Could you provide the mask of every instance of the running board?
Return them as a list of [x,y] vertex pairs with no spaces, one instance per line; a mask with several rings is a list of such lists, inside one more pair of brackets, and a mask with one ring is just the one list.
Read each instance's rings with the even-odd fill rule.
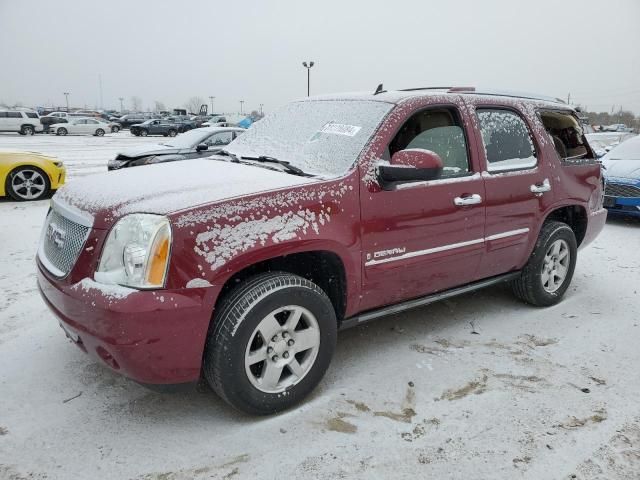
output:
[[340,326],[341,330],[353,327],[380,317],[399,313],[403,311],[423,306],[452,297],[480,289],[517,278],[520,274],[520,271],[516,271],[486,279],[448,290],[410,300],[400,303],[365,312],[355,316],[343,320]]

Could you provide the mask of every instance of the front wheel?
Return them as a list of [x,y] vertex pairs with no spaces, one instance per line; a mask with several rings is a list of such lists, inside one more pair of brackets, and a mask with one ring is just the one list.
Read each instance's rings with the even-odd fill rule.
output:
[[144,129],[141,129],[139,133],[140,136],[146,137],[148,135],[148,131]]
[[111,132],[114,133],[118,133],[120,131],[120,127],[116,126],[114,126],[111,128]]
[[66,136],[68,132],[66,128],[62,127],[57,129],[56,134],[59,135]]
[[105,132],[103,129],[100,128],[96,130],[95,135],[98,136],[104,136]]
[[24,135],[34,135],[35,131],[34,127],[33,127],[29,125],[26,125],[21,128],[21,132],[20,133]]
[[177,131],[172,129],[168,131],[168,135],[171,137],[175,137],[177,135]]
[[549,221],[543,225],[535,247],[519,278],[512,282],[513,290],[517,297],[535,306],[550,306],[559,303],[569,286],[574,272],[577,259],[577,244],[574,232],[567,224],[556,221]]
[[16,201],[26,201],[39,200],[47,196],[50,191],[50,182],[47,176],[43,171],[36,167],[30,166],[23,166],[17,168],[8,174],[5,187],[8,194]]
[[335,348],[337,333],[337,323],[334,309],[325,292],[313,283],[301,277],[283,272],[256,275],[238,286],[222,300],[207,340],[204,358],[204,374],[211,387],[228,403],[239,410],[252,414],[264,415],[282,411],[298,403],[310,393],[321,380],[328,367]]

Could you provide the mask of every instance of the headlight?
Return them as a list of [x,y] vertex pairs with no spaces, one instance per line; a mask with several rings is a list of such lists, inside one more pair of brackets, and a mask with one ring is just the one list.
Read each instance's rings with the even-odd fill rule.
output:
[[148,214],[131,214],[119,220],[110,232],[104,245],[98,269],[95,274],[95,280],[100,283],[120,285],[143,289],[162,288],[164,284],[168,265],[171,243],[171,231],[168,219],[163,216]]

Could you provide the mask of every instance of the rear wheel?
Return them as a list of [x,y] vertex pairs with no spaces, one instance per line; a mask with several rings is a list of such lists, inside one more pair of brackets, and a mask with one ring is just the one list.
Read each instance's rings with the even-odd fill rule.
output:
[[252,414],[264,415],[284,410],[299,402],[311,392],[320,381],[329,365],[336,343],[337,323],[334,309],[325,292],[313,283],[301,277],[283,272],[275,272],[258,275],[246,281],[228,294],[217,310],[207,342],[204,360],[204,374],[212,388],[226,401],[237,409]]
[[111,132],[114,133],[118,133],[120,131],[120,127],[116,126],[114,126],[111,128]]
[[573,230],[565,223],[550,220],[543,225],[535,247],[528,262],[523,269],[520,277],[512,282],[514,293],[521,299],[535,306],[549,306],[558,303],[562,298],[569,286],[574,272],[577,259],[577,244]]
[[96,130],[95,135],[98,136],[104,136],[105,132],[102,128],[100,128]]
[[59,135],[66,136],[68,132],[66,128],[62,127],[60,127],[59,129],[58,127],[56,134]]
[[7,192],[14,200],[21,201],[40,200],[50,193],[50,182],[47,176],[43,171],[36,167],[28,166],[21,166],[10,172],[7,178],[5,188]]
[[21,127],[21,129],[20,133],[24,135],[34,135],[35,131],[34,127],[30,125],[25,125]]
[[140,136],[146,137],[148,135],[148,131],[145,129],[141,129],[139,133]]
[[168,135],[171,137],[175,137],[177,135],[177,131],[172,129],[168,131]]

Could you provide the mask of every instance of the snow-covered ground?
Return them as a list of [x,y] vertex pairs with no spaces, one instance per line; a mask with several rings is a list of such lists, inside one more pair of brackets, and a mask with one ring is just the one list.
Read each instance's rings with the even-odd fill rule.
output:
[[[156,394],[105,369],[68,342],[36,291],[34,257],[40,229],[49,202],[19,203],[1,200],[0,211],[0,479],[106,479],[171,480],[217,478],[286,478],[583,479],[636,479],[640,477],[640,253],[640,222],[609,221],[599,239],[580,253],[574,281],[563,303],[549,309],[535,309],[516,301],[505,286],[492,288],[384,319],[340,334],[333,365],[318,389],[298,408],[270,418],[252,418],[233,411],[212,393]],[[125,133],[103,138],[0,136],[0,148],[22,148],[55,154],[68,164],[70,181],[83,174],[104,170],[106,162],[120,147],[162,139],[137,139]]]

